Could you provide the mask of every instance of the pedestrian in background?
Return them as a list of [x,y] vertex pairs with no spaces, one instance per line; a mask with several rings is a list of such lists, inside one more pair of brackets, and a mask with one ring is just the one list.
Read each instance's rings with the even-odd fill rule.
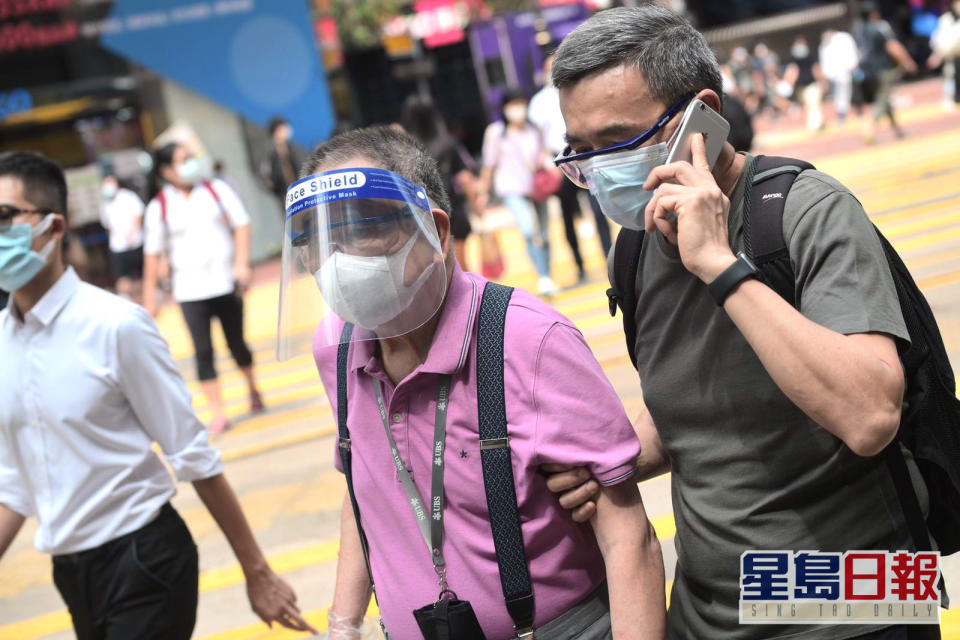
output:
[[180,306],[194,346],[198,377],[213,418],[209,428],[212,435],[217,435],[229,427],[214,364],[214,352],[211,335],[211,323],[214,316],[219,320],[228,346],[247,383],[251,413],[263,412],[264,406],[256,384],[252,354],[244,338],[244,311],[243,294],[251,283],[249,217],[237,194],[222,180],[201,180],[197,160],[185,146],[171,142],[155,152],[154,172],[165,184],[147,206],[145,217],[144,305],[153,316],[157,313],[156,292],[159,259],[166,254],[170,265],[173,295]]
[[401,126],[425,146],[436,161],[451,201],[451,228],[457,261],[466,270],[466,241],[472,231],[467,209],[476,205],[476,178],[472,168],[472,159],[460,143],[450,134],[442,117],[433,102],[418,95],[412,95],[404,102]]
[[819,52],[819,60],[824,76],[830,84],[830,89],[839,126],[844,125],[849,112],[853,93],[854,75],[859,64],[859,57],[856,41],[849,32],[827,29],[822,36]]
[[266,186],[280,200],[281,206],[285,208],[284,200],[288,186],[295,181],[305,157],[295,145],[290,142],[294,130],[286,118],[278,116],[271,119],[268,124],[268,132],[270,136],[270,142],[260,168],[260,174]]
[[124,298],[132,298],[136,286],[142,278],[143,268],[143,241],[142,226],[145,206],[140,197],[133,191],[121,185],[117,176],[111,172],[104,176],[101,182],[101,195],[102,199],[101,222],[108,232],[110,253],[110,265],[112,274],[116,279],[116,292]]
[[865,102],[873,104],[872,118],[864,118],[864,139],[869,144],[875,142],[877,125],[883,117],[888,118],[895,134],[899,139],[906,134],[896,120],[891,98],[893,89],[902,75],[901,68],[910,74],[917,73],[917,66],[907,50],[897,39],[890,25],[883,19],[879,10],[874,2],[866,2],[861,5],[864,21],[859,34],[860,68]]
[[790,60],[784,72],[784,80],[791,85],[792,90],[791,97],[802,105],[805,116],[806,126],[809,131],[815,131],[821,129],[824,124],[822,109],[823,84],[824,80],[818,57],[818,53],[811,49],[805,37],[798,35],[793,41],[790,51]]
[[13,291],[10,305],[0,313],[0,510],[0,559],[30,515],[37,516],[36,548],[53,556],[53,580],[69,610],[79,640],[188,640],[194,628],[198,596],[198,555],[191,533],[170,502],[177,486],[151,445],[156,441],[179,481],[190,482],[228,540],[244,572],[250,605],[262,620],[302,631],[315,631],[301,618],[292,588],[271,570],[223,473],[220,454],[209,445],[206,432],[194,414],[189,393],[154,322],[140,306],[81,281],[72,268],[64,267],[62,241],[66,228],[67,185],[60,167],[37,153],[0,153],[0,284]]
[[[529,118],[540,130],[550,154],[554,156],[563,152],[567,145],[565,137],[566,130],[559,104],[559,93],[550,80],[552,69],[553,53],[545,58],[543,70],[545,84],[531,99],[529,109]],[[560,189],[556,194],[560,202],[566,239],[578,270],[577,282],[584,282],[587,278],[576,228],[576,221],[581,215],[579,196],[580,189],[567,180],[563,180]],[[609,225],[606,218],[597,207],[591,206],[597,231],[605,257],[611,243]]]
[[933,53],[928,59],[927,64],[929,68],[934,69],[942,64],[945,84],[945,104],[950,110],[954,109],[956,104],[960,104],[960,74],[958,70],[960,66],[960,1],[954,1],[939,18],[936,29],[932,35],[930,42]]
[[511,213],[525,240],[528,254],[538,276],[537,293],[541,295],[554,295],[558,290],[550,274],[550,253],[547,212],[545,207],[535,205],[532,198],[535,174],[538,169],[547,167],[550,160],[549,153],[540,131],[528,118],[528,100],[520,90],[508,90],[504,96],[501,107],[501,119],[489,124],[484,134],[483,151],[483,165],[478,186],[478,209],[482,214],[490,199],[491,191],[502,200]]

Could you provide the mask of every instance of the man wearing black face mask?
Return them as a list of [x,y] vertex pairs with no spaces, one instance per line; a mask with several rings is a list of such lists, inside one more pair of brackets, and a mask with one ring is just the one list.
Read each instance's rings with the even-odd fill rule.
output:
[[[645,230],[638,247],[617,245],[611,260],[611,283],[633,288],[635,339],[629,346],[642,380],[646,409],[635,425],[641,439],[640,478],[671,472],[678,559],[668,615],[670,638],[840,640],[848,638],[940,637],[936,628],[856,625],[740,625],[738,604],[741,553],[751,550],[894,550],[914,548],[893,481],[879,453],[894,439],[900,420],[905,378],[896,347],[909,339],[889,268],[880,243],[860,203],[841,183],[811,168],[799,172],[788,192],[769,191],[766,201],[781,201],[783,250],[793,270],[796,307],[763,282],[746,254],[745,192],[757,174],[757,159],[725,144],[711,169],[702,135],[692,137],[692,159],[665,164],[668,141],[679,126],[684,105],[693,97],[720,112],[720,67],[702,35],[675,13],[649,6],[600,12],[568,35],[556,53],[552,78],[559,91],[570,148],[557,161],[567,175],[597,194],[605,213],[632,230]],[[549,482],[555,491],[571,490],[564,504],[579,504],[575,517],[588,516],[590,486],[562,472]],[[639,263],[633,272],[616,271],[619,251],[639,251]]]

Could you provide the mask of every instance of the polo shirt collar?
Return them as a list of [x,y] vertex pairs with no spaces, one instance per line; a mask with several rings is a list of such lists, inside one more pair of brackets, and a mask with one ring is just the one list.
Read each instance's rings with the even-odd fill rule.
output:
[[[454,375],[459,372],[465,364],[478,312],[480,288],[476,280],[467,274],[455,263],[454,269],[447,294],[440,312],[441,316],[426,361],[418,368],[419,372]],[[371,375],[382,370],[377,342],[373,340],[362,340],[354,343],[351,350],[350,369],[354,371],[360,369]]]
[[45,326],[49,326],[59,313],[79,288],[80,280],[72,267],[68,267],[52,287],[48,290],[27,314],[25,318],[31,318]]

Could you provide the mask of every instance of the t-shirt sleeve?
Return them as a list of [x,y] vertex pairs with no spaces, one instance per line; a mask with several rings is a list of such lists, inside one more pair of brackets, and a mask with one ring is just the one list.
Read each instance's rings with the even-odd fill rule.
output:
[[147,206],[145,210],[143,223],[144,243],[144,253],[147,255],[160,255],[164,253],[165,243],[165,231],[159,202],[155,197]]
[[[784,231],[795,273],[796,299],[800,301],[800,310],[803,315],[821,325],[842,334],[876,332],[885,333],[909,343],[909,336],[903,320],[893,279],[881,245],[873,226],[859,201],[841,185],[824,174],[804,173],[794,184],[785,203]],[[795,210],[798,214],[792,218],[786,214]]]
[[641,445],[620,400],[580,332],[570,326],[557,322],[545,334],[538,351],[533,396],[537,407],[536,448],[536,465],[554,463],[586,467],[601,484],[608,486],[625,481],[633,475]]
[[229,220],[230,224],[233,228],[249,225],[250,221],[249,216],[244,206],[237,193],[225,182],[221,180],[214,180],[211,184],[220,199],[221,204]]

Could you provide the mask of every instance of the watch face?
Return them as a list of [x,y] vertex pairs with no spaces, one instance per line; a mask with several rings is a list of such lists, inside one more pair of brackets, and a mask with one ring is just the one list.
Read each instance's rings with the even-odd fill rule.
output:
[[759,271],[757,267],[754,262],[742,251],[737,254],[737,259],[747,265],[754,274],[757,274]]

